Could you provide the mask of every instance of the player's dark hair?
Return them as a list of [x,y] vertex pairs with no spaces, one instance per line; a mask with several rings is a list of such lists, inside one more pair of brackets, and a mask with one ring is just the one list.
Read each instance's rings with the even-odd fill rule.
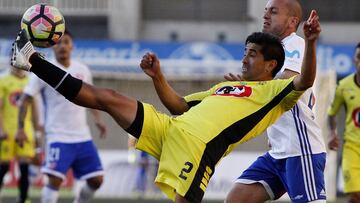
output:
[[67,29],[65,29],[64,35],[66,35],[70,36],[71,39],[73,39],[73,34]]
[[356,47],[356,49],[360,48],[360,42],[359,42]]
[[253,33],[247,37],[245,44],[246,45],[249,43],[254,43],[261,46],[260,52],[264,55],[264,57],[265,61],[274,60],[278,61],[277,62],[277,66],[273,69],[272,73],[272,77],[276,77],[275,76],[281,69],[284,63],[285,57],[285,53],[282,42],[281,42],[280,38],[276,37],[276,36],[269,33],[257,32],[255,32]]

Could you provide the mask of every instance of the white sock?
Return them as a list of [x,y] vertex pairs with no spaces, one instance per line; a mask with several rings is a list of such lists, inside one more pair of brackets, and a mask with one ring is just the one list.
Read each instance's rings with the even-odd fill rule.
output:
[[86,202],[93,197],[96,190],[92,189],[86,182],[82,187],[80,191],[75,198],[73,203],[84,203]]
[[57,203],[59,195],[59,191],[51,188],[48,186],[44,186],[42,190],[42,192],[41,203]]

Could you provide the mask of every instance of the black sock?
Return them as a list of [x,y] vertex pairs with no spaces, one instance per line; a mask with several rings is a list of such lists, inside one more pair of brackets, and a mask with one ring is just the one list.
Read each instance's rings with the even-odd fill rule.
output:
[[19,191],[20,192],[19,197],[19,201],[20,203],[24,203],[26,200],[28,196],[28,191],[30,182],[29,179],[29,164],[25,163],[21,163],[19,166],[20,170],[20,179],[18,183]]
[[8,163],[1,163],[0,166],[0,187],[1,189],[3,185],[3,181],[4,177],[8,171],[9,169],[10,164]]
[[82,85],[82,81],[78,79],[73,77],[69,74],[63,70],[47,61],[42,58],[36,53],[31,56],[29,60],[32,65],[30,70],[41,79],[57,90],[61,94],[66,98],[71,101],[76,97],[80,90]]

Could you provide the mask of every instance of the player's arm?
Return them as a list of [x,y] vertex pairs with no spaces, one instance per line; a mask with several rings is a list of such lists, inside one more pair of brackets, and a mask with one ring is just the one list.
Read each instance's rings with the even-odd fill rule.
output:
[[107,129],[106,126],[101,117],[101,113],[97,110],[93,109],[90,109],[90,111],[93,116],[95,123],[95,124],[98,129],[100,133],[100,138],[105,138],[106,136]]
[[337,133],[337,129],[336,116],[334,115],[329,115],[328,118],[328,124],[330,129],[330,133],[329,137],[328,146],[330,150],[337,150],[339,148],[340,144],[340,140]]
[[342,88],[338,85],[335,91],[335,94],[334,99],[331,104],[328,110],[328,119],[327,117],[329,129],[330,130],[328,140],[328,146],[330,150],[336,150],[339,148],[340,144],[340,139],[337,132],[337,127],[336,116],[339,111],[341,107],[344,103],[344,99],[342,93]]
[[[35,156],[33,160],[33,164],[40,166],[42,162],[41,157],[43,151],[42,146],[43,142],[42,141],[44,137],[44,131],[43,127],[40,123],[40,119],[39,112],[40,114],[38,103],[36,99],[34,98],[29,101],[30,103],[29,105],[31,106],[32,114],[32,125],[35,130],[34,138],[35,140]],[[23,98],[26,96],[22,96]]]
[[4,104],[1,97],[0,98],[0,141],[6,139],[7,137],[6,131],[5,133],[4,131],[3,125],[4,119],[3,121],[4,116],[2,115],[4,115],[3,112]]
[[156,55],[152,53],[148,53],[143,56],[140,66],[147,75],[151,77],[152,80],[157,93],[161,101],[164,105],[172,114],[177,115],[183,114],[184,112],[188,111],[190,107],[188,105],[184,98],[181,96],[171,87],[162,73],[160,67],[160,62]]
[[275,79],[287,79],[299,74],[298,72],[288,69],[285,69],[278,78]]
[[[44,131],[43,128],[42,124],[40,122],[40,113],[39,104],[38,102],[35,98],[30,100],[31,108],[32,112],[32,116],[31,121],[32,119],[32,125],[36,132],[42,133]],[[27,95],[28,96],[32,98],[31,96]],[[24,97],[23,95],[22,97]]]
[[312,10],[308,20],[304,24],[303,28],[305,37],[305,52],[301,69],[301,73],[293,79],[294,90],[298,90],[301,91],[305,90],[313,85],[315,79],[316,73],[316,42],[318,38],[321,31],[320,23],[319,22],[319,18],[315,10]]
[[18,125],[17,134],[16,132],[15,141],[16,141],[18,145],[22,147],[25,141],[27,141],[27,137],[24,130],[25,120],[28,109],[32,105],[33,101],[33,97],[31,96],[26,94],[22,94],[21,99],[20,97],[19,104]]

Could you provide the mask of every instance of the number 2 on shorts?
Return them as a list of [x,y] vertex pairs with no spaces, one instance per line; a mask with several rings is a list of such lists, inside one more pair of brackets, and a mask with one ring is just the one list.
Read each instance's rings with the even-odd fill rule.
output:
[[190,162],[185,162],[185,166],[186,167],[182,168],[180,175],[179,173],[179,177],[185,180],[187,179],[187,178],[186,174],[190,173],[193,167],[193,164]]

